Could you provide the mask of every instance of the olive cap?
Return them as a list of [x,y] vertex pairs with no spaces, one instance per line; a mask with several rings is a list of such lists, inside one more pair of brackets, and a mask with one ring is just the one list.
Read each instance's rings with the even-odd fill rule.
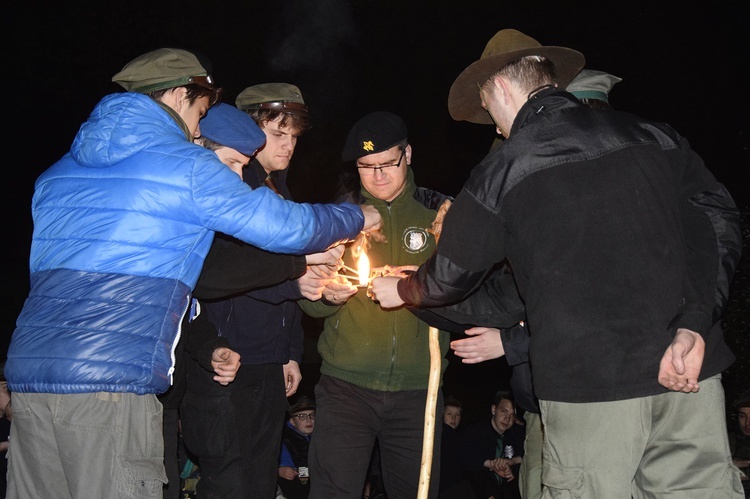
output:
[[307,116],[309,112],[298,87],[294,85],[286,83],[264,83],[245,88],[237,97],[234,104],[241,110],[246,112],[258,109],[267,109],[294,114],[301,114]]
[[162,48],[144,54],[134,59],[125,65],[122,70],[112,77],[112,81],[120,85],[128,91],[145,93],[192,84],[197,84],[215,91],[213,79],[194,54],[186,50],[173,48]]

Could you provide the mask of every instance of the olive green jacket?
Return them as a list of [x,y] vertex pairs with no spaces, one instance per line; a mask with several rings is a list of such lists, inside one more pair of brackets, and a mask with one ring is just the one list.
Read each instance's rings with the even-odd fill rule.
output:
[[[386,311],[367,296],[365,288],[361,289],[342,306],[332,306],[321,300],[314,302],[303,300],[299,302],[305,312],[314,317],[325,317],[324,328],[318,342],[318,351],[322,358],[321,373],[366,388],[382,391],[398,391],[427,389],[430,363],[429,344],[429,326],[405,308]],[[414,199],[415,186],[410,168],[406,189],[390,204],[374,198],[365,190],[360,191],[368,203],[376,207],[382,216],[382,232],[387,237],[387,242],[376,242],[369,237],[371,245],[367,253],[372,269],[389,265],[420,265],[433,253],[436,245],[434,236],[427,231],[436,215],[436,211],[427,208]],[[449,343],[449,333],[441,331],[439,335],[441,356],[441,379],[447,365],[445,357]],[[348,267],[357,268],[357,262],[353,255],[359,240],[347,247],[343,260]],[[351,283],[358,283],[355,277]]]

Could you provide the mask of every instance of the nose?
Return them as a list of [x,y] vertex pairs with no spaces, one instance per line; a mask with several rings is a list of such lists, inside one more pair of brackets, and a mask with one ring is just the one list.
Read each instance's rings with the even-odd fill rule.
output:
[[200,137],[201,135],[200,126],[198,123],[195,130],[193,133],[193,137],[196,138]]
[[296,142],[296,137],[289,135],[287,136],[286,136],[284,141],[282,145],[283,148],[287,150],[292,150],[295,148]]

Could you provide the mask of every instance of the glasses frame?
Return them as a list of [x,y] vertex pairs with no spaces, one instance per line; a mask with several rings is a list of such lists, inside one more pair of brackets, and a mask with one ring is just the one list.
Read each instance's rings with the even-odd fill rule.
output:
[[374,175],[376,170],[380,170],[380,174],[387,173],[383,170],[391,168],[399,168],[403,159],[405,155],[405,147],[401,147],[401,153],[398,159],[395,163],[389,164],[382,164],[378,166],[360,166],[358,163],[356,166],[359,172],[365,175]]
[[315,420],[315,413],[308,414],[306,413],[299,413],[292,416],[302,421],[313,420]]

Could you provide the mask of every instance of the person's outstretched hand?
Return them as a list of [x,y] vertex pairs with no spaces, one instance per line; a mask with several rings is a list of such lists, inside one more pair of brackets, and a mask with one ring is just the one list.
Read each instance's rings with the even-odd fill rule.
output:
[[387,276],[382,277],[377,277],[372,280],[368,289],[368,295],[375,301],[380,303],[381,307],[386,309],[399,307],[405,303],[398,294],[397,285],[402,277]]
[[333,268],[335,273],[340,263],[340,260],[343,255],[345,248],[345,244],[338,244],[323,252],[305,255],[307,265],[324,265]]
[[374,230],[379,228],[381,223],[381,217],[379,213],[375,207],[370,205],[359,205],[362,211],[365,219],[363,230],[366,231]]
[[699,391],[698,381],[701,370],[705,352],[705,341],[698,333],[681,327],[677,331],[671,344],[667,349],[661,360],[658,377],[658,382],[669,390],[687,393]]

